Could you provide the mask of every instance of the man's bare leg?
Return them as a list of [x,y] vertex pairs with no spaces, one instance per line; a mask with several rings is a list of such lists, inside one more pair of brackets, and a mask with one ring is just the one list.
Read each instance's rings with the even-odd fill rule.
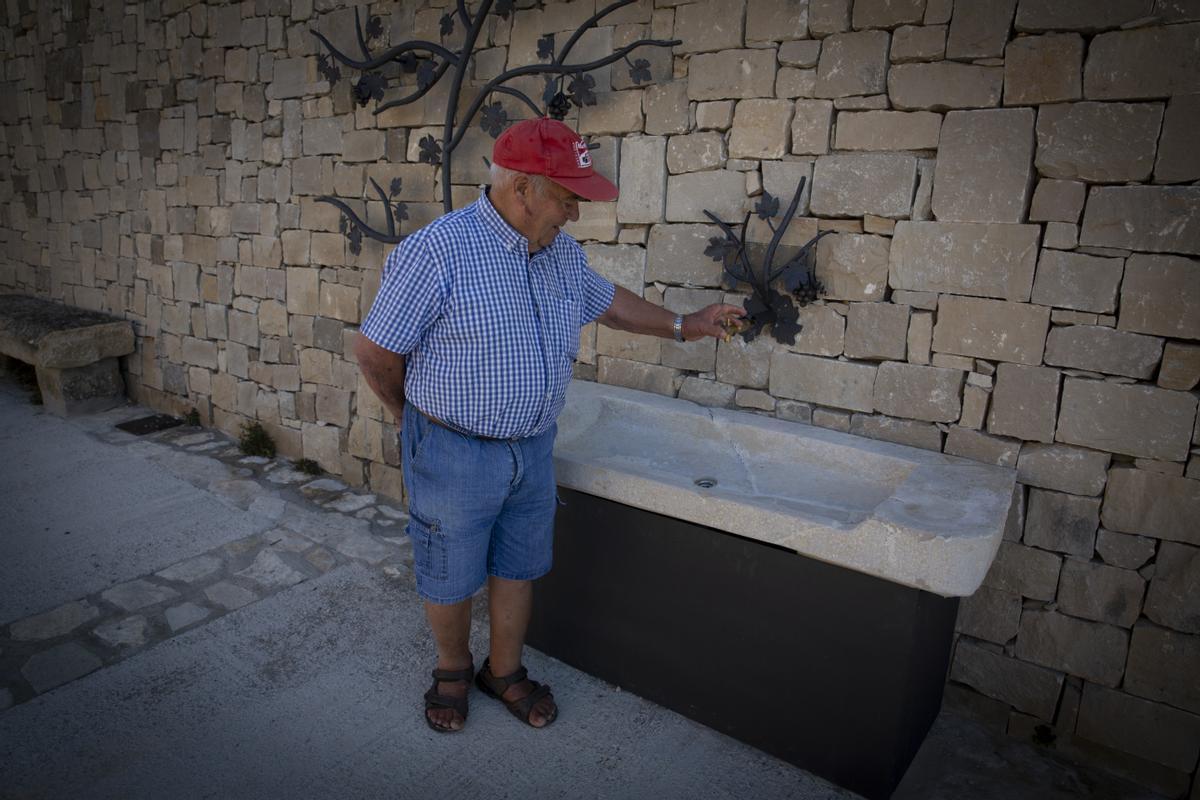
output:
[[[471,599],[457,603],[448,605],[437,604],[427,601],[425,605],[426,613],[436,645],[438,657],[437,668],[448,670],[465,670],[472,665],[469,638],[471,615]],[[429,719],[437,726],[459,731],[466,721],[453,709],[437,708],[427,712]],[[438,693],[456,697],[466,696],[470,682],[438,682]]]
[[[491,628],[490,670],[493,676],[508,676],[520,667],[525,636],[532,609],[532,581],[516,581],[489,575],[489,601]],[[530,715],[530,723],[535,727],[542,727],[552,718],[557,708],[550,695],[535,703]],[[517,700],[529,694],[533,689],[532,684],[527,680],[509,687],[502,697],[507,701]]]

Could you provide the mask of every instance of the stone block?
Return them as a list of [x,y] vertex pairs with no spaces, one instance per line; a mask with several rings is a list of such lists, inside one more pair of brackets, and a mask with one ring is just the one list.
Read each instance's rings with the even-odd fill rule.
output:
[[710,219],[703,213],[707,209],[724,222],[741,223],[747,201],[745,190],[745,179],[740,172],[729,170],[714,170],[705,172],[669,176],[667,180],[666,217],[669,222],[706,222]]
[[692,134],[670,137],[666,149],[666,170],[672,174],[709,170],[722,166],[726,160],[724,138],[720,133],[709,131],[700,131]]
[[965,374],[957,370],[895,362],[886,362],[880,365],[873,389],[873,406],[882,413],[897,417],[917,419],[933,422],[957,422],[961,412],[961,393]]
[[1158,184],[1200,180],[1200,151],[1193,144],[1195,131],[1200,129],[1200,94],[1175,96],[1171,98],[1165,114],[1154,170],[1154,181]]
[[1098,257],[1084,254],[1043,250],[1039,261],[1032,294],[1032,302],[1041,305],[1105,314],[1113,313],[1116,309],[1117,292],[1121,282],[1125,264],[1123,259]]
[[781,98],[810,98],[814,96],[816,80],[816,69],[801,69],[789,67],[780,67],[776,75],[775,96]]
[[1040,225],[1020,225],[899,221],[896,227],[890,250],[890,284],[893,289],[966,294],[1018,301],[1029,301],[1037,256]]
[[791,348],[794,352],[815,355],[835,357],[842,354],[844,343],[845,318],[827,305],[809,305],[800,309],[799,320],[802,326],[802,331]]
[[9,631],[10,638],[15,641],[43,641],[68,634],[82,625],[99,617],[101,612],[87,600],[67,603],[45,612],[12,622]]
[[1109,473],[1101,519],[1106,528],[1129,533],[1142,534],[1156,538],[1200,545],[1200,531],[1194,523],[1200,510],[1200,482],[1190,478],[1165,475],[1142,469],[1114,468]]
[[851,26],[851,0],[809,0],[809,34],[815,38],[822,38],[831,34],[849,30]]
[[805,39],[808,35],[808,4],[795,2],[791,0],[749,0],[746,9],[745,40],[749,43],[783,42],[787,44],[792,40]]
[[563,227],[563,231],[578,241],[616,242],[618,234],[617,202],[588,202],[579,205],[579,219],[568,223]]
[[35,692],[43,693],[81,677],[103,666],[102,661],[81,645],[75,642],[67,642],[34,654],[21,668],[21,672]]
[[696,111],[696,130],[727,130],[732,124],[735,102],[732,100],[697,102]]
[[1016,652],[1017,658],[1084,678],[1089,681],[1110,686],[1118,685],[1122,676],[1128,647],[1128,632],[1112,626],[1077,619],[1051,611],[1025,609],[1017,639]]
[[[967,427],[960,421],[959,425],[951,427],[947,435],[943,451],[950,455],[955,455],[984,463],[1010,468],[1016,464],[1021,445],[1019,440],[996,436],[991,436],[978,430]],[[965,393],[968,397],[974,387],[968,386]],[[967,416],[965,400],[963,418]],[[1014,540],[1020,539],[1017,535]]]
[[[663,341],[661,345],[661,361],[663,365],[700,372],[711,373],[715,370],[716,346],[716,339],[707,337],[701,340],[679,343],[671,340]],[[716,290],[708,290],[670,287],[665,292],[663,306],[675,314],[689,314],[713,303],[718,303],[722,300],[723,292]]]
[[794,104],[788,100],[752,99],[739,101],[736,107],[729,145],[729,158],[768,159],[779,159],[789,152],[789,136]]
[[677,387],[681,380],[680,370],[653,364],[647,364],[604,356],[597,356],[597,379],[599,383],[622,386],[672,397],[676,394]]
[[850,304],[847,316],[846,335],[844,346],[845,355],[850,358],[872,360],[904,360],[906,351],[909,310],[907,306],[886,303],[860,302]]
[[1200,749],[1200,716],[1091,684],[1085,684],[1076,727],[1077,735],[1102,745],[1186,772],[1194,769]]
[[1163,340],[1159,338],[1114,330],[1106,327],[1085,325],[1055,326],[1049,333],[1044,359],[1046,364],[1143,379],[1152,377],[1159,363],[1163,348]]
[[845,433],[849,433],[852,416],[849,412],[826,408],[815,408],[812,414],[812,424],[820,427]]
[[1084,48],[1083,38],[1075,33],[1020,37],[1009,42],[1005,50],[1003,105],[1039,105],[1079,100],[1082,96],[1082,72]]
[[1040,365],[1050,321],[1049,309],[1045,307],[987,299],[947,295],[941,299],[937,320],[933,334],[933,349],[938,352],[951,353],[985,359],[1031,365]]
[[939,61],[930,63],[896,64],[887,73],[887,92],[894,108],[902,110],[919,110],[942,111],[952,109],[985,108],[999,106],[1004,78],[1002,67],[982,66],[949,61]]
[[1015,30],[1037,32],[1049,30],[1068,30],[1092,33],[1121,26],[1140,19],[1150,14],[1152,9],[1152,0],[1090,0],[1086,2],[1045,2],[1041,0],[1026,0],[1018,5],[1015,23]]
[[824,236],[818,243],[816,255],[816,274],[825,286],[824,298],[828,300],[863,301],[879,301],[883,299],[887,281],[890,240],[885,237],[860,234],[835,234]]
[[1048,105],[1039,110],[1037,121],[1037,145],[1036,166],[1042,175],[1053,178],[1105,182],[1139,181],[1148,179],[1152,171],[1163,110],[1160,103],[1144,104],[1080,102]]
[[887,91],[887,84],[889,35],[885,31],[871,30],[848,33],[839,33],[831,35],[822,42],[814,94],[820,98],[834,98],[850,96],[879,94]]
[[942,449],[942,433],[935,424],[891,417],[882,415],[854,414],[851,419],[850,433],[864,437],[907,445],[937,452]]
[[921,22],[925,14],[926,0],[858,0],[853,4],[852,27],[857,30],[872,28],[894,28],[901,25],[915,25]]
[[1057,600],[1059,610],[1069,615],[1128,628],[1132,626],[1140,614],[1145,588],[1145,581],[1136,571],[1109,566],[1096,562],[1069,558],[1064,561]]
[[1055,554],[1009,541],[1003,541],[1000,545],[996,557],[983,582],[984,586],[1003,591],[1010,592],[1035,600],[1052,601],[1056,594],[1062,558]]
[[963,4],[956,7],[950,23],[946,54],[946,58],[959,60],[1003,57],[1017,0],[996,0],[992,2]]
[[331,117],[329,118],[307,119],[303,121],[302,133],[303,151],[304,155],[309,156],[328,154],[341,154],[343,143],[342,122],[340,118]]
[[783,352],[777,352],[771,355],[769,390],[773,396],[804,401],[837,408],[868,412],[874,411],[873,390],[877,369],[874,365],[857,364]]
[[[593,105],[584,106],[580,111],[578,131],[581,135],[606,135],[639,132],[643,127],[642,104],[642,91],[600,92],[596,94],[597,102]],[[490,151],[490,139],[485,143]]]
[[1133,255],[1127,260],[1122,284],[1118,329],[1188,339],[1200,339],[1200,261],[1177,256],[1159,256],[1140,254]]
[[1148,537],[1121,533],[1101,528],[1097,534],[1096,550],[1105,563],[1128,570],[1138,570],[1155,556],[1156,540]]
[[1176,461],[1186,460],[1198,400],[1190,394],[1141,385],[1132,385],[1067,377],[1064,384],[1056,441],[1140,457]]
[[1055,422],[1061,374],[1057,370],[1015,364],[1001,363],[997,368],[996,380],[988,422],[988,431],[995,434],[1012,436],[1026,440],[1049,443],[1054,441]]
[[1036,113],[1031,109],[992,109],[977,111],[951,111],[942,124],[932,199],[933,212],[941,222],[1021,222],[1024,216],[1032,179],[1033,131]]
[[1061,692],[1063,677],[1061,673],[1023,662],[1009,656],[986,649],[968,640],[960,640],[956,648],[950,678],[970,686],[980,692],[1048,722],[1053,719]]
[[1017,480],[1023,484],[1086,496],[1099,496],[1104,489],[1111,457],[1108,453],[1065,445],[1027,443],[1022,447],[1017,467]]
[[1188,391],[1194,388],[1200,381],[1200,345],[1169,341],[1166,344],[1161,367],[1158,376],[1157,383],[1161,388]]
[[701,0],[686,7],[683,13],[676,12],[675,19],[674,37],[683,41],[673,49],[676,54],[703,53],[741,47],[743,43],[746,11],[746,0]]
[[1145,605],[1145,615],[1155,622],[1185,633],[1200,634],[1200,548],[1169,542],[1161,543]]
[[701,378],[694,376],[690,376],[685,378],[679,392],[679,398],[710,407],[729,407],[733,404],[736,391],[736,387],[715,381]]
[[[1200,187],[1101,186],[1091,188],[1085,210],[1080,239],[1080,245],[1117,248],[1148,252],[1170,252],[1196,255],[1200,253]],[[1177,220],[1178,224],[1163,226],[1163,219]],[[1139,254],[1136,258],[1148,258]]]
[[[915,312],[911,315],[909,329],[907,333],[907,358],[911,363],[926,365],[930,363],[930,355],[932,339],[933,319],[933,313]],[[896,298],[894,293],[892,302],[896,302]]]
[[861,154],[820,156],[816,161],[810,205],[814,213],[821,216],[840,217],[854,217],[868,214],[897,219],[907,217],[911,211],[911,204],[916,185],[917,158],[902,154],[865,153]]
[[774,349],[773,340],[769,337],[760,335],[748,344],[741,336],[736,336],[727,341],[722,341],[717,344],[716,367],[716,378],[723,384],[734,386],[761,389],[767,388],[771,355]]
[[827,100],[797,100],[796,105],[796,117],[792,121],[792,153],[799,155],[823,155],[829,153],[829,132],[833,125],[833,103]]
[[654,223],[662,221],[666,191],[665,157],[666,141],[665,137],[626,137],[621,142],[620,194],[616,206],[617,220],[623,223]]
[[1195,713],[1200,713],[1200,637],[1184,634],[1143,622],[1134,628],[1131,640],[1129,657],[1123,689],[1127,692],[1147,699],[1168,704]]
[[1055,221],[1074,224],[1078,222],[1085,203],[1086,186],[1083,182],[1051,179],[1040,179],[1033,195],[1029,217],[1030,222],[1047,221]]
[[687,82],[683,80],[676,80],[668,83],[647,87],[643,97],[643,104],[645,115],[645,133],[652,135],[679,134],[687,132],[689,124],[689,101],[687,95]]
[[645,282],[646,252],[644,248],[632,245],[618,245],[591,244],[583,246],[584,252],[591,268],[612,282],[629,290],[638,296],[642,296]]
[[1028,510],[1023,540],[1026,544],[1047,550],[1085,557],[1090,557],[1094,548],[1095,535],[1099,525],[1100,499],[1073,495],[1034,488],[1030,490]]
[[803,39],[794,41],[783,41],[778,48],[778,60],[781,65],[798,68],[812,68],[817,66],[821,47],[820,40]]
[[703,253],[712,238],[724,235],[716,225],[656,225],[651,228],[648,241],[645,277],[646,282],[661,282],[696,286],[715,287],[722,285],[723,266]]
[[[1105,100],[1120,100],[1166,97],[1200,92],[1200,51],[1194,46],[1200,35],[1200,23],[1146,27],[1129,30],[1101,33],[1093,39],[1088,48],[1088,56],[1084,69],[1084,96],[1090,99]],[[1173,58],[1162,58],[1163,53],[1175,54]]]
[[931,112],[865,111],[861,112],[846,112],[839,114],[835,144],[837,150],[859,150],[882,151],[938,149],[943,116]]
[[776,66],[775,51],[771,50],[727,50],[716,53],[702,53],[691,58],[688,69],[688,95],[691,100],[715,100],[766,97],[772,96],[775,80]]
[[1017,635],[1022,607],[1022,600],[1020,594],[981,586],[973,595],[963,598],[960,602],[956,625],[956,630],[970,636],[1003,645],[1010,641]]

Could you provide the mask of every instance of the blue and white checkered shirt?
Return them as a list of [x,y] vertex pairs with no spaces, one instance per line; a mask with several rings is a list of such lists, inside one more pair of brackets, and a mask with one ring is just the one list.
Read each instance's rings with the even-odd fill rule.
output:
[[540,434],[552,427],[564,404],[573,362],[577,354],[581,327],[606,312],[614,297],[614,285],[591,269],[578,242],[561,231],[550,245],[530,256],[528,240],[503,220],[484,193],[476,203],[443,216],[403,240],[388,257],[381,287],[360,332],[380,347],[407,356],[405,390],[407,399],[427,414],[472,434],[500,438],[518,438]]

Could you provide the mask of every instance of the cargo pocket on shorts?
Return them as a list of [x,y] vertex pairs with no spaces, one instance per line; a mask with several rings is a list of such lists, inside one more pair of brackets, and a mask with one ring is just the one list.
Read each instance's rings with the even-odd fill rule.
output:
[[448,561],[444,534],[437,520],[427,520],[410,510],[410,518],[407,529],[413,545],[414,565],[416,572],[432,580],[445,581],[448,577]]

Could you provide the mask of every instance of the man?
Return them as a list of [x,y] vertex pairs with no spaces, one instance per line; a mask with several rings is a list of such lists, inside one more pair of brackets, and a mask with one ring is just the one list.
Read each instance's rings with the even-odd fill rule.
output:
[[[549,571],[556,495],[552,456],[556,417],[562,409],[582,326],[595,319],[617,329],[683,340],[722,336],[743,310],[719,303],[680,317],[612,284],[589,268],[580,245],[559,230],[569,220],[577,220],[579,200],[612,201],[618,189],[593,169],[587,145],[565,124],[548,118],[518,122],[498,138],[493,150],[493,183],[474,204],[444,216],[406,238],[389,256],[381,288],[357,340],[356,355],[367,383],[400,423],[403,478],[410,500],[408,533],[413,543],[416,578],[437,649],[434,683],[425,696],[425,722],[438,732],[460,731],[467,717],[469,680],[529,725],[541,728],[554,720],[558,711],[548,687],[527,679],[520,657],[532,605],[532,580]],[[476,675],[468,645],[471,597],[487,581],[489,594],[491,654]]]

